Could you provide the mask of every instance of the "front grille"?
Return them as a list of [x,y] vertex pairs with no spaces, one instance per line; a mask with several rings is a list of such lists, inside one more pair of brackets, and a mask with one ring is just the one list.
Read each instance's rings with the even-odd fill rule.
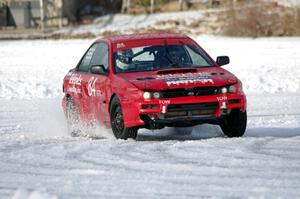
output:
[[211,115],[215,113],[218,107],[218,103],[216,102],[210,102],[212,103],[193,104],[172,104],[168,106],[168,111],[164,116],[164,118],[172,118],[183,117],[196,116]]
[[228,104],[235,104],[240,103],[240,99],[235,99],[231,100],[228,100]]
[[216,110],[218,107],[218,103],[216,102],[212,102],[208,103],[192,104],[172,104],[168,105],[168,112],[172,112],[187,111],[207,110]]
[[217,87],[198,87],[194,88],[189,88],[171,89],[161,91],[163,99],[164,98],[172,98],[188,96],[198,96],[213,95],[217,94],[219,88]]

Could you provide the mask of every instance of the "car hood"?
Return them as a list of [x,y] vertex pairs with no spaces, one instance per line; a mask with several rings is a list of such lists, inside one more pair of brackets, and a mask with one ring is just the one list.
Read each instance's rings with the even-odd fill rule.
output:
[[198,87],[217,87],[225,85],[237,83],[237,78],[232,74],[226,70],[222,68],[216,67],[212,67],[208,68],[203,68],[197,69],[193,68],[189,69],[172,69],[156,71],[130,73],[118,74],[123,78],[131,83],[141,90],[156,91],[160,90],[181,88]]

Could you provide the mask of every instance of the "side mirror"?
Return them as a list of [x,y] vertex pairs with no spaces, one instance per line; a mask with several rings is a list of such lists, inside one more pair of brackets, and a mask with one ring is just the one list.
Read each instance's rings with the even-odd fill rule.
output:
[[218,56],[216,62],[219,66],[221,66],[226,65],[230,63],[230,60],[228,56]]
[[105,69],[103,65],[95,65],[91,66],[90,70],[92,74],[97,74],[101,75],[106,74],[106,73]]

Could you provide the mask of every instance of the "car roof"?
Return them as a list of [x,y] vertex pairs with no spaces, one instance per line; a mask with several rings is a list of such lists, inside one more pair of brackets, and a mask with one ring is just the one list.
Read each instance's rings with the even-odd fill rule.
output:
[[135,34],[117,35],[102,38],[98,40],[106,40],[114,44],[117,43],[122,42],[135,41],[142,40],[161,39],[190,39],[187,36],[178,34],[170,33],[139,33]]

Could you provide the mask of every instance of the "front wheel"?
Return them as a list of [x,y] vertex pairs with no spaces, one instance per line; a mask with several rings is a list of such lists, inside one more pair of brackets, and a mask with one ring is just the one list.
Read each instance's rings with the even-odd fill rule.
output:
[[114,136],[118,139],[126,139],[131,138],[136,139],[137,135],[138,129],[137,127],[125,128],[123,115],[120,103],[118,99],[118,98],[115,97],[112,101],[111,104],[110,113],[111,125]]
[[247,121],[247,113],[245,110],[244,112],[239,109],[233,109],[227,117],[226,115],[226,117],[220,125],[221,128],[224,134],[229,137],[240,137],[244,135],[246,129]]

